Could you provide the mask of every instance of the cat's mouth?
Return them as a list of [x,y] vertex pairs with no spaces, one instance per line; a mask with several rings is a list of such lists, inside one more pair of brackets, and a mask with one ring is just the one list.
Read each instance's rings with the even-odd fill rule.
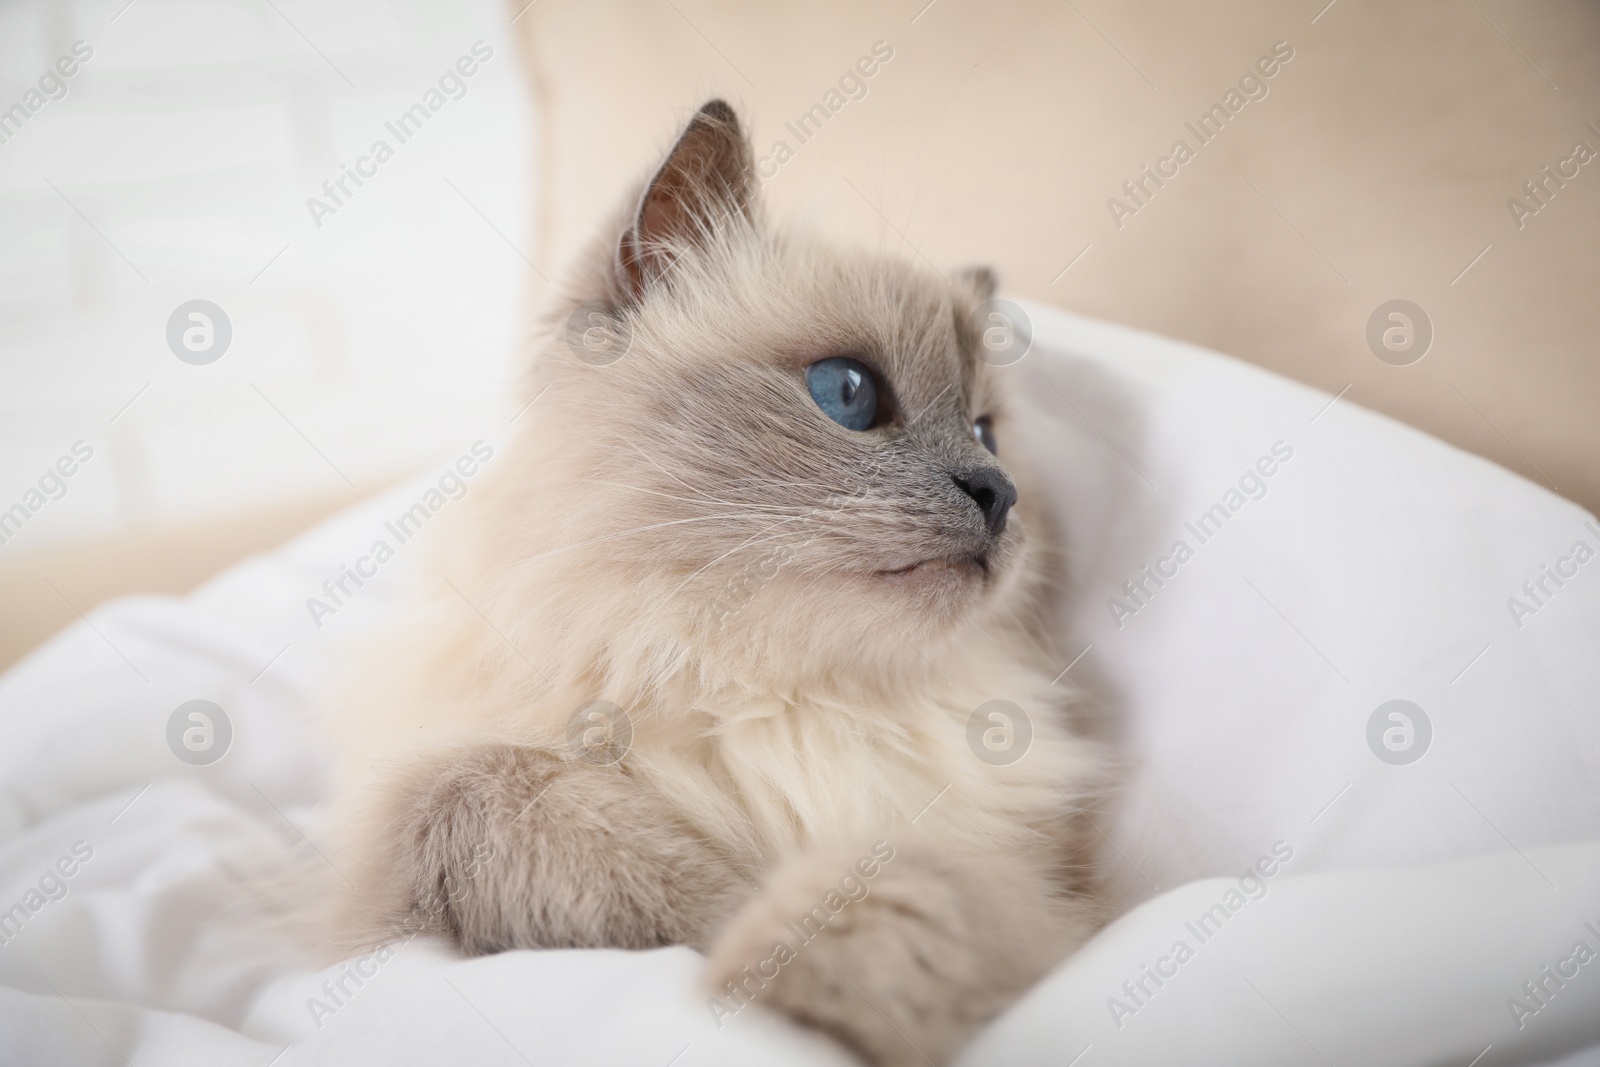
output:
[[917,561],[901,567],[876,571],[879,576],[891,581],[900,582],[938,575],[988,577],[990,563],[986,554],[966,553],[949,556],[935,557]]

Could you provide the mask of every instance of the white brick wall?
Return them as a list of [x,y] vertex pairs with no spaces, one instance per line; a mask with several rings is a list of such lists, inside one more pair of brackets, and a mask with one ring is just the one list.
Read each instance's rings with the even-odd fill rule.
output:
[[[531,220],[534,128],[506,9],[494,0],[441,5],[420,0],[179,2],[42,0],[0,7],[0,110],[12,107],[80,39],[94,50],[57,99],[46,103],[0,146],[0,511],[23,499],[47,467],[81,438],[96,454],[0,553],[16,553],[138,522],[180,520],[345,488],[373,488],[506,423],[506,391],[535,249]],[[220,305],[232,321],[233,341],[220,360],[201,367],[179,361],[166,346],[166,321],[179,304],[199,297]],[[494,52],[413,138],[401,145],[383,126],[418,101],[480,39]],[[395,154],[318,229],[305,202],[382,137]]]

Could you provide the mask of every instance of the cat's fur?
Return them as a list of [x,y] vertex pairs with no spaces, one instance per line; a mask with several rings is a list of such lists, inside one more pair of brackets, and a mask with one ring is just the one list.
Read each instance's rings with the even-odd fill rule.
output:
[[[1096,916],[1082,858],[1078,809],[1102,784],[1101,753],[1070,731],[1055,676],[1065,662],[1046,634],[1053,553],[1046,512],[1008,442],[1003,372],[983,362],[971,312],[994,291],[989,271],[965,271],[949,281],[901,261],[818,246],[762,223],[745,137],[731,108],[716,100],[698,111],[660,167],[601,239],[541,328],[526,395],[539,398],[453,518],[430,594],[385,638],[338,711],[345,759],[339,805],[347,833],[341,943],[370,944],[405,930],[446,933],[472,954],[520,947],[692,945],[707,953],[712,1015],[753,1002],[822,1029],[876,1064],[946,1063],[977,1027],[1089,934]],[[894,410],[888,426],[855,433],[828,420],[807,393],[805,366],[847,354],[876,368]],[[1032,723],[1032,747],[1010,766],[980,760],[968,745],[969,717],[996,698],[1020,705]],[[879,841],[893,856],[818,936],[801,945],[791,931]],[[569,722],[594,699],[626,710],[632,746],[618,763],[595,756]],[[601,366],[567,344],[567,316],[583,301],[599,302],[601,326],[628,343],[623,358]],[[956,479],[1008,471],[1019,498],[999,533]],[[973,437],[979,415],[992,417],[1004,467]],[[780,939],[797,948],[772,977],[767,959]]]

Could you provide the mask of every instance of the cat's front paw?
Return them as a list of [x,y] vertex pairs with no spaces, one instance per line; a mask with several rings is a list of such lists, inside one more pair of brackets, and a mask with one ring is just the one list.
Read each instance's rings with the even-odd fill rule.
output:
[[1067,950],[1070,944],[1061,910],[1049,903],[1048,890],[1034,879],[1009,879],[991,868],[958,863],[928,850],[880,842],[860,849],[814,850],[778,868],[760,893],[736,914],[714,942],[707,973],[711,1011],[720,1027],[749,1007],[777,1011],[826,1033],[879,1067],[924,1067],[948,1063],[973,1033]]

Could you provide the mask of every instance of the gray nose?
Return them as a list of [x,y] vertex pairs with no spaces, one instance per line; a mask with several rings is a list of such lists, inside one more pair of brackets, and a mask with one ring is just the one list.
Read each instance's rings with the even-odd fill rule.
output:
[[982,514],[987,530],[992,537],[998,537],[1004,528],[1008,512],[1016,502],[1017,493],[1014,485],[1002,470],[991,466],[982,466],[952,476],[953,481],[976,505]]

